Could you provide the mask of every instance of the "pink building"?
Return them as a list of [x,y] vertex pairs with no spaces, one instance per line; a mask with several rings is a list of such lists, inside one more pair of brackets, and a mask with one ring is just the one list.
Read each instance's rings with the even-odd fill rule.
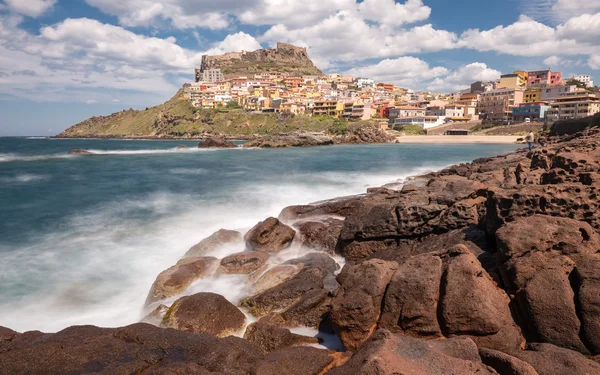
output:
[[552,72],[549,68],[548,70],[528,72],[528,85],[544,84],[545,85],[557,85],[561,84],[562,80],[562,72]]

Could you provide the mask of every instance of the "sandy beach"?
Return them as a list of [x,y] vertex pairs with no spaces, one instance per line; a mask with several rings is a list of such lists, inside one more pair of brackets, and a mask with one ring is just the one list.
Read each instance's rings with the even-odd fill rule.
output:
[[517,138],[524,138],[521,136],[488,136],[480,135],[458,136],[453,136],[441,135],[439,136],[407,136],[397,137],[398,143],[474,143],[497,144],[504,144],[517,143]]

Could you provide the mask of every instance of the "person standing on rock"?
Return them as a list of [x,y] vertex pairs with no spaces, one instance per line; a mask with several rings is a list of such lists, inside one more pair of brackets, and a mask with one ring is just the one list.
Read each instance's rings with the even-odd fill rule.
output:
[[535,136],[534,136],[533,132],[531,132],[527,135],[526,140],[528,144],[529,149],[530,153],[533,149],[533,144],[535,140]]

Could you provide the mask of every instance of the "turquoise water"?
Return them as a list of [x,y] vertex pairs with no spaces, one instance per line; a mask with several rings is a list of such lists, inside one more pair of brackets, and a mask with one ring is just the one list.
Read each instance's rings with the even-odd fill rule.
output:
[[[517,148],[513,145],[424,145],[420,144],[352,145],[299,149],[271,150],[245,149],[221,150],[198,150],[196,142],[180,141],[76,140],[0,138],[0,305],[0,324],[21,331],[36,329],[52,332],[74,324],[91,324],[103,326],[120,326],[138,321],[147,292],[158,273],[174,264],[191,246],[220,228],[245,230],[269,216],[276,216],[285,206],[312,202],[339,196],[363,193],[367,187],[393,182],[411,175],[478,158],[506,153]],[[70,149],[92,150],[96,155],[66,156]],[[177,145],[186,145],[190,150],[176,150]]]

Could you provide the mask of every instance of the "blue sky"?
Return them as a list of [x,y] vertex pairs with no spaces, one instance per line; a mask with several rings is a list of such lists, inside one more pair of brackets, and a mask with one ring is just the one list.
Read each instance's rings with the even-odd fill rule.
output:
[[600,0],[466,0],[455,2],[443,0],[63,0],[0,0],[0,135],[52,135],[88,117],[107,114],[129,108],[143,108],[164,102],[185,82],[190,81],[202,55],[270,47],[281,41],[306,46],[313,61],[326,72],[337,72],[369,77],[414,89],[448,92],[467,87],[472,81],[494,79],[506,72],[551,68],[566,74],[590,74],[600,83]]

